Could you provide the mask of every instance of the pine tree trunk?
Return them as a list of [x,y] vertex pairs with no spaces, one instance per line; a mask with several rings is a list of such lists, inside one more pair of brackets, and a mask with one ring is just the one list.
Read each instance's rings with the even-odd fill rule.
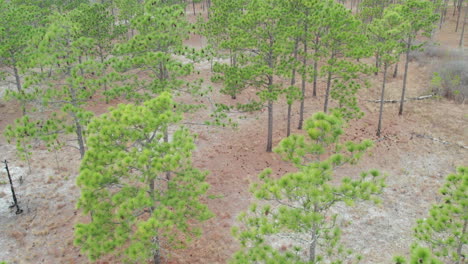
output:
[[268,100],[268,134],[266,151],[268,152],[272,152],[272,139],[273,121],[273,102],[272,100]]
[[465,218],[462,232],[459,236],[458,246],[457,249],[457,253],[458,259],[455,263],[455,264],[459,264],[461,259],[463,258],[462,250],[464,243],[463,239],[465,236],[468,223],[468,219]]
[[156,249],[154,254],[153,257],[153,264],[161,264],[161,262],[160,249],[158,249],[160,248]]
[[[77,136],[77,138],[79,149],[81,160],[84,156],[85,152],[85,144],[83,134],[83,129],[77,116],[75,112],[70,112],[75,124],[75,132]],[[71,103],[74,107],[78,108],[77,102],[76,101],[77,99],[76,94],[74,89],[70,87],[69,90],[71,98]]]
[[384,98],[386,81],[387,69],[388,68],[387,63],[384,63],[383,81],[382,84],[381,97],[380,104],[379,119],[378,123],[377,134],[375,135],[380,136],[381,134],[382,118],[383,112]]
[[456,26],[455,32],[458,32],[459,24],[462,11],[462,4],[463,0],[460,0],[458,6],[458,12]]
[[[291,86],[294,86],[296,82],[296,62],[298,57],[298,53],[299,37],[297,37],[295,41],[294,54],[294,65],[292,69]],[[291,114],[292,102],[290,103],[288,102],[287,122],[287,138],[290,134],[291,122]]]
[[[304,117],[305,96],[306,80],[306,75],[307,57],[308,47],[307,43],[307,39],[308,25],[306,21],[304,21],[304,37],[303,42],[304,46],[303,63],[303,71],[301,77],[301,96],[302,96],[301,100],[299,116],[299,120],[298,129],[302,129]],[[308,16],[310,10],[306,10],[306,16]]]
[[[316,58],[314,58],[314,66],[313,71],[314,75],[313,78],[313,97],[316,97],[317,93],[317,88],[318,70],[318,59]],[[317,54],[319,49],[318,46],[319,36],[317,33],[315,43],[316,46],[314,55],[315,54]]]
[[324,112],[327,113],[328,107],[329,96],[330,92],[331,84],[331,79],[332,73],[330,70],[328,73],[327,81],[327,85],[325,97],[324,108]]
[[[163,139],[165,143],[168,143],[169,141],[169,135],[167,127],[164,131],[164,134]],[[169,180],[171,179],[171,174],[168,170],[166,173],[166,179]]]
[[393,76],[393,78],[396,78],[398,73],[398,63],[396,63],[395,66]]
[[[236,56],[237,54],[235,53],[232,55],[231,64],[234,67],[238,66],[237,65],[237,56]],[[231,99],[235,100],[236,98],[237,100],[237,92],[238,91],[234,90],[231,95]],[[237,90],[237,87],[236,88]]]
[[463,24],[459,43],[459,48],[462,48],[463,47],[463,43],[464,37],[465,27],[468,21],[467,22],[468,14],[468,6],[467,9],[465,11],[465,15]]
[[[314,223],[312,227],[311,234],[311,242],[309,246],[309,262],[311,263],[315,263],[316,261],[316,249],[318,236],[317,235],[318,227],[317,223]],[[314,212],[317,213],[318,213],[318,205],[316,204],[314,204]]]
[[406,49],[406,57],[404,74],[403,81],[402,95],[401,97],[399,111],[399,115],[402,115],[403,113],[404,101],[406,89],[407,79],[409,62],[409,58],[410,50],[412,39],[410,38],[409,37]]
[[[19,74],[19,72],[15,64],[13,67],[13,68],[15,80],[16,86],[17,89],[19,94],[22,96],[24,95],[24,92],[22,88],[21,80]],[[26,115],[26,105],[25,100],[23,97],[21,100],[21,104],[22,114],[25,115]]]
[[[159,264],[161,263],[160,248],[159,237],[157,236],[152,239],[152,242],[156,245],[156,249],[153,255],[153,264]],[[154,199],[155,185],[155,179],[150,179],[149,186],[150,194],[152,199]],[[151,216],[152,214],[153,216],[153,211],[155,210],[155,206],[154,205],[150,207]]]
[[379,61],[379,54],[376,54],[375,59],[375,63],[376,71],[374,73],[375,77],[376,76],[378,75]]
[[457,7],[457,0],[454,0],[453,3],[453,12],[452,16],[456,16],[455,15]]
[[309,246],[309,262],[311,263],[315,263],[316,261],[316,253],[317,237],[315,228],[314,227],[311,233],[311,238],[312,242]]
[[80,155],[81,159],[84,157],[85,152],[85,148],[83,134],[82,127],[76,115],[74,113],[73,116],[75,124],[75,131],[77,136],[77,140],[78,142]]
[[289,137],[290,136],[291,126],[291,118],[292,104],[288,104],[287,115],[287,133],[286,137]]

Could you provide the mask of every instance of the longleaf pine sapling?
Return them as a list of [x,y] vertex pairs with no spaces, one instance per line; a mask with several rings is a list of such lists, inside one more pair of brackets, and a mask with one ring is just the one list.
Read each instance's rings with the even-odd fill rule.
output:
[[174,126],[181,120],[181,116],[173,111],[174,102],[167,92],[138,106],[132,104],[122,105],[95,119],[89,124],[89,149],[82,161],[77,183],[82,192],[77,205],[84,215],[91,215],[91,220],[75,225],[75,244],[94,261],[106,255],[123,256],[123,260],[135,263],[146,263],[149,259],[156,263],[161,263],[162,256],[169,255],[170,250],[183,247],[190,241],[202,233],[196,222],[207,220],[212,216],[206,205],[200,202],[200,198],[207,192],[209,186],[205,181],[206,173],[193,167],[191,157],[195,148],[194,139],[187,129],[179,127],[172,134],[172,139],[167,141],[162,138],[169,127]]
[[445,262],[458,264],[463,263],[467,255],[467,251],[466,247],[468,240],[468,167],[458,167],[457,172],[447,176],[445,183],[440,190],[442,197],[442,202],[438,204],[433,205],[429,212],[429,216],[423,219],[418,220],[415,230],[415,236],[418,240],[431,248],[435,255]]
[[[341,180],[341,184],[335,184],[333,177],[335,171],[340,167],[346,164],[355,165],[363,154],[373,145],[368,139],[358,143],[350,142],[340,143],[340,137],[343,133],[343,120],[336,112],[332,114],[317,113],[305,122],[306,135],[300,135],[294,134],[282,140],[274,151],[295,167],[296,171],[286,173],[278,179],[271,177],[272,171],[269,167],[259,175],[260,182],[253,185],[251,190],[257,202],[251,205],[250,210],[240,214],[239,219],[243,224],[233,229],[234,236],[241,241],[241,249],[233,256],[232,263],[341,263],[352,258],[352,253],[340,243],[340,237],[341,231],[337,223],[339,215],[331,213],[330,209],[335,205],[341,203],[351,205],[360,200],[366,200],[379,201],[378,195],[384,186],[384,179],[378,170],[363,171],[359,177],[346,177]],[[285,249],[273,246],[271,242],[286,238],[292,246]]]

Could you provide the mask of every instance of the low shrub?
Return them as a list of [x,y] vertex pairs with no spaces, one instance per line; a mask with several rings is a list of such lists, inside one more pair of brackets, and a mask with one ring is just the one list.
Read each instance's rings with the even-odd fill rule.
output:
[[468,60],[455,60],[449,61],[436,65],[434,71],[434,75],[432,79],[432,87],[434,93],[457,101],[463,103],[468,96]]

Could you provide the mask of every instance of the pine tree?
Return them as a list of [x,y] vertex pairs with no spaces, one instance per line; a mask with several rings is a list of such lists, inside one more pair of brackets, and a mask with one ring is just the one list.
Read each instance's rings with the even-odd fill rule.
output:
[[[196,222],[206,220],[213,215],[199,199],[206,193],[209,186],[205,181],[206,172],[194,168],[191,160],[192,152],[195,148],[194,139],[187,129],[180,127],[176,129],[171,140],[166,142],[163,138],[169,127],[175,127],[181,119],[181,115],[173,112],[174,101],[168,93],[163,93],[157,97],[149,100],[138,106],[130,104],[121,105],[91,122],[89,126],[89,150],[82,161],[77,182],[82,191],[77,206],[85,214],[91,214],[91,221],[77,224],[75,231],[75,242],[93,261],[108,254],[119,256],[123,252],[127,261],[134,263],[143,263],[151,259],[155,263],[161,263],[161,257],[172,249],[184,246],[195,237],[201,234],[201,230],[196,226]],[[165,175],[168,171],[172,172],[170,178]]]
[[405,97],[409,62],[409,55],[412,50],[421,49],[425,42],[416,45],[415,41],[416,37],[420,34],[425,37],[429,37],[435,25],[434,24],[439,18],[438,14],[434,11],[436,7],[433,2],[425,0],[405,0],[402,5],[397,5],[394,10],[400,13],[400,16],[406,19],[408,26],[403,42],[405,45],[405,51],[406,55],[404,72],[402,93],[399,110],[399,115],[403,114],[404,101]]
[[361,30],[361,22],[354,17],[349,10],[342,5],[338,4],[333,1],[328,1],[324,11],[326,15],[324,23],[328,25],[326,32],[321,38],[323,45],[326,50],[326,56],[325,64],[321,67],[322,75],[326,76],[326,87],[324,105],[324,112],[328,112],[330,97],[338,102],[338,108],[349,119],[362,117],[362,113],[357,105],[356,93],[361,87],[363,83],[360,79],[360,73],[368,73],[369,69],[365,64],[356,61],[356,59],[368,56],[370,49],[361,43],[367,43],[366,37]]
[[37,7],[31,6],[15,4],[2,0],[0,2],[0,17],[2,21],[0,28],[0,65],[2,68],[0,71],[0,78],[10,76],[14,77],[14,83],[16,87],[16,92],[12,94],[7,93],[7,98],[16,97],[21,103],[23,115],[26,114],[26,100],[23,82],[24,76],[22,73],[28,63],[30,54],[27,47],[34,34],[41,34],[41,30],[42,22],[40,17],[42,13]]
[[381,19],[375,19],[368,25],[367,30],[375,52],[377,60],[377,65],[381,66],[383,74],[380,105],[379,116],[377,131],[377,136],[381,135],[382,120],[387,74],[389,67],[393,64],[398,62],[400,55],[403,51],[402,47],[400,42],[405,30],[407,29],[407,25],[399,12],[396,12],[392,9],[386,9]]
[[[94,40],[80,35],[79,25],[70,19],[70,13],[64,15],[56,14],[50,17],[52,21],[41,38],[37,38],[37,43],[33,43],[28,49],[35,50],[31,55],[32,66],[37,65],[48,67],[48,71],[35,72],[29,76],[24,86],[32,87],[26,96],[28,100],[37,105],[38,110],[46,108],[51,111],[41,119],[32,121],[39,126],[43,126],[38,130],[44,130],[44,124],[48,124],[46,134],[52,134],[63,133],[67,134],[74,133],[78,144],[78,149],[82,158],[86,150],[85,141],[86,126],[93,114],[85,108],[95,94],[102,88],[104,83],[103,76],[105,65],[95,60],[93,56]],[[47,130],[56,127],[55,131]],[[13,96],[21,96],[20,93]]]
[[451,263],[464,263],[466,256],[466,245],[468,241],[468,167],[459,167],[456,173],[448,175],[445,183],[440,190],[443,198],[441,203],[432,206],[428,217],[417,221],[417,226],[415,229],[415,236],[418,240],[427,245],[431,248],[435,255],[444,260]]
[[[330,208],[339,203],[344,203],[350,205],[360,200],[371,200],[378,201],[377,194],[381,193],[384,184],[383,179],[377,170],[362,172],[360,176],[355,178],[347,177],[343,178],[340,184],[332,184],[333,174],[336,169],[346,164],[355,164],[372,145],[372,141],[366,140],[359,143],[350,142],[340,143],[340,137],[343,133],[343,119],[336,113],[331,115],[320,113],[316,114],[305,122],[306,135],[292,135],[282,140],[274,151],[281,155],[283,159],[290,162],[296,167],[298,171],[287,173],[278,179],[271,177],[272,170],[267,168],[259,176],[261,182],[253,185],[251,190],[258,202],[253,204],[248,212],[243,213],[238,217],[244,225],[233,230],[234,235],[240,240],[242,248],[234,256],[232,263],[319,263],[329,261],[338,261],[349,257],[350,252],[339,243],[340,237],[340,230],[336,223],[338,215],[330,213]],[[294,246],[285,250],[280,250],[270,245],[269,240],[274,237],[284,237],[295,240]],[[303,251],[308,252],[307,261],[301,258]]]
[[[233,67],[242,68],[229,71],[224,76],[225,80],[244,80],[240,83],[235,83],[244,87],[235,87],[235,89],[240,91],[247,87],[254,87],[258,89],[258,99],[247,105],[240,106],[241,109],[251,111],[268,108],[267,141],[266,151],[271,153],[273,144],[273,109],[274,103],[284,91],[283,86],[279,81],[274,79],[278,76],[290,75],[290,68],[287,63],[291,60],[283,60],[284,56],[293,54],[293,45],[290,37],[290,33],[298,24],[291,23],[284,1],[274,0],[261,0],[259,1],[249,1],[244,7],[244,12],[240,13],[235,21],[231,21],[229,30],[226,33],[234,33],[227,38],[222,38],[218,39],[221,46],[227,45],[230,49],[240,53],[236,57],[236,62]],[[223,67],[220,69],[230,69],[231,67]],[[241,74],[240,78],[234,74]],[[229,81],[228,84],[233,82]]]
[[[144,12],[132,19],[132,25],[138,33],[126,42],[116,45],[113,53],[119,57],[113,60],[112,65],[115,71],[112,75],[118,80],[126,78],[122,85],[115,85],[109,92],[109,96],[123,96],[133,101],[142,102],[164,91],[170,91],[174,93],[188,93],[192,95],[200,95],[207,91],[201,89],[201,79],[190,82],[185,81],[181,78],[194,72],[193,62],[186,63],[175,58],[173,54],[194,58],[196,51],[187,48],[183,43],[192,28],[186,19],[183,9],[180,5],[166,5],[160,0],[152,0],[145,3]],[[150,76],[149,80],[140,78],[135,74],[135,70],[146,72]]]

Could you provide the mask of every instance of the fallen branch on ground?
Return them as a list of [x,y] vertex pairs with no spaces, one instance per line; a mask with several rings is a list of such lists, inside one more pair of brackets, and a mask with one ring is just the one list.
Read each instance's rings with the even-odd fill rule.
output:
[[[426,95],[417,97],[409,98],[405,99],[404,101],[424,100],[434,97],[435,95],[432,94],[430,95]],[[399,100],[385,100],[382,102],[387,103],[398,103],[401,101]],[[368,102],[379,103],[382,101],[380,100],[365,100]]]
[[[433,141],[441,143],[447,145],[451,145],[459,147],[464,149],[468,149],[468,146],[460,145],[462,144],[453,143],[437,138],[435,138],[431,136],[424,134],[419,134],[412,132],[414,133],[411,133],[412,136],[416,136],[416,137],[429,139]],[[412,137],[411,138],[412,140]]]

